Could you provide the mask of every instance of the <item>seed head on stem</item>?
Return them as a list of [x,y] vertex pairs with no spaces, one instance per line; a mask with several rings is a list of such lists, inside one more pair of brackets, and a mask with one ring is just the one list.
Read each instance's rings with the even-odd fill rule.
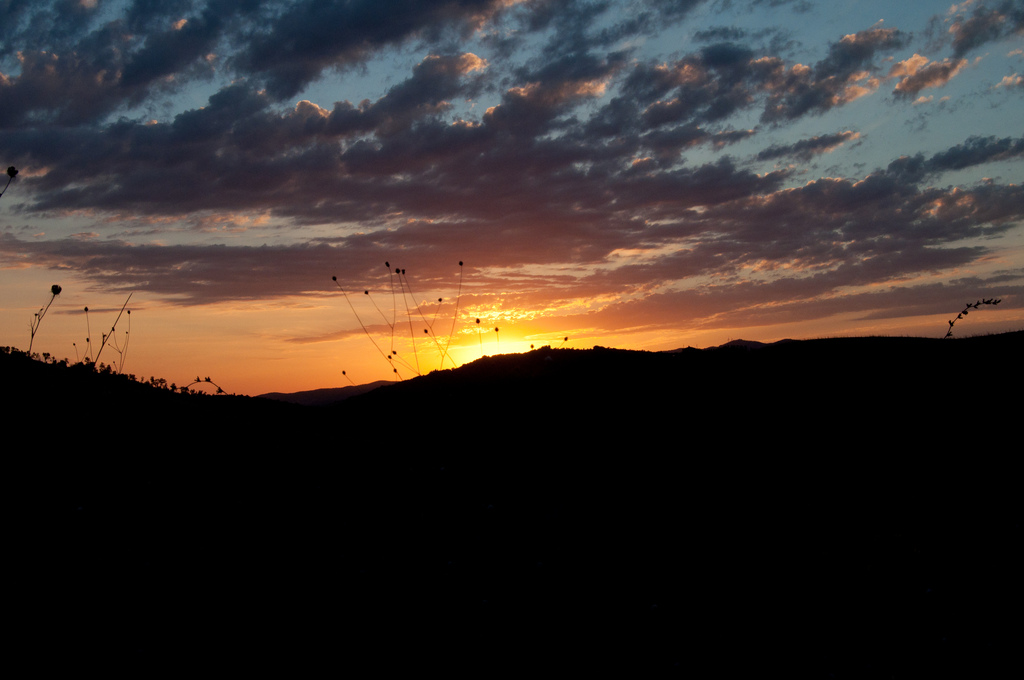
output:
[[[34,315],[34,317],[30,324],[30,343],[28,352],[31,354],[32,346],[35,335],[43,318],[56,297],[62,292],[61,286],[57,284],[53,284],[50,289],[51,295],[51,299],[44,308]],[[11,171],[15,169],[12,167],[8,169],[8,174],[13,178]]]
[[6,171],[9,178],[7,184],[4,189],[4,191],[0,192],[0,197],[5,193],[11,182],[18,173],[17,169],[13,166],[9,166]]

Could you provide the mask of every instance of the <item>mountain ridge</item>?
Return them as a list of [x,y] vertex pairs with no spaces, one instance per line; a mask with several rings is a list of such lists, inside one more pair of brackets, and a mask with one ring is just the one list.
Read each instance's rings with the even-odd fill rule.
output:
[[59,645],[77,659],[157,666],[172,657],[202,662],[208,649],[291,669],[298,654],[353,647],[386,667],[535,672],[538,667],[662,675],[712,667],[731,677],[784,668],[789,677],[985,677],[1016,660],[1016,641],[1002,614],[1016,608],[1016,457],[1005,436],[1016,416],[1015,378],[1024,332],[974,340],[844,339],[665,353],[542,348],[523,355],[501,355],[378,388],[325,407],[308,407],[253,397],[180,394],[81,366],[60,366],[0,353],[0,373],[19,398],[4,408],[10,422],[30,430],[30,439],[6,458],[17,528],[28,537],[11,555],[27,572],[19,582],[33,598],[24,626],[40,659]]
[[[436,374],[473,375],[482,376],[491,367],[495,378],[513,378],[520,368],[501,371],[495,367],[503,365],[533,366],[532,372],[520,373],[519,378],[537,374],[535,357],[541,357],[547,362],[555,361],[555,357],[589,357],[590,361],[581,358],[577,363],[589,363],[596,374],[601,372],[601,360],[629,364],[631,356],[637,364],[644,362],[654,370],[685,370],[700,366],[700,361],[710,362],[724,356],[733,357],[742,351],[767,351],[765,364],[782,355],[795,355],[807,351],[807,361],[818,361],[820,355],[849,354],[851,359],[866,366],[888,364],[893,367],[902,362],[907,368],[916,365],[916,371],[927,371],[929,361],[943,361],[942,355],[969,355],[980,345],[986,345],[985,351],[1006,351],[1007,347],[1024,345],[1024,331],[1013,331],[1005,333],[950,339],[925,338],[908,336],[867,336],[822,338],[802,340],[785,339],[768,343],[738,339],[716,346],[705,348],[688,347],[662,351],[628,350],[596,346],[590,349],[541,347],[521,354],[487,355],[456,368],[437,371],[400,381],[378,381],[364,385],[303,391],[292,393],[270,393],[257,395],[263,398],[308,405],[327,406],[385,387],[422,380]],[[680,356],[694,360],[694,366],[679,363]],[[801,361],[800,356],[785,359]],[[794,377],[805,371],[795,370]],[[915,360],[915,351],[921,355]]]

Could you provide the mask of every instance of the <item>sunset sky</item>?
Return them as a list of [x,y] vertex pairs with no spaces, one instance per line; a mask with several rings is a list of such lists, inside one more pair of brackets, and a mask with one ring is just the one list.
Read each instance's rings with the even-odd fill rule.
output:
[[542,345],[660,350],[750,340],[858,335],[940,336],[965,303],[994,296],[1003,300],[957,323],[957,335],[1020,330],[1024,327],[1024,6],[1021,0],[914,1],[720,0],[349,0],[0,0],[0,166],[19,170],[0,202],[0,345],[28,349],[32,316],[49,302],[52,283],[64,288],[42,320],[32,350],[74,359],[97,347],[130,294],[128,308],[99,361],[124,361],[124,372],[183,384],[207,375],[229,392],[250,394],[332,387],[394,377],[389,352],[402,379],[437,368],[445,346],[453,364]]

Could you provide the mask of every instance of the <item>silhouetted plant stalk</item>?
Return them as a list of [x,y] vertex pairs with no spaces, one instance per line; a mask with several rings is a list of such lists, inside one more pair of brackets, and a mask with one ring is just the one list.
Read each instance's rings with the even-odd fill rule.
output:
[[[443,298],[437,298],[438,305],[429,321],[421,306],[417,301],[404,268],[391,268],[390,262],[386,261],[384,266],[388,269],[392,296],[392,317],[390,321],[368,290],[364,290],[364,294],[370,301],[389,329],[391,337],[390,352],[385,352],[373,337],[368,328],[359,315],[351,299],[338,281],[337,276],[331,277],[344,296],[357,321],[378,352],[387,360],[394,374],[401,379],[397,364],[418,375],[422,375],[418,355],[417,336],[414,324],[414,316],[418,316],[424,323],[423,335],[433,342],[439,353],[441,368],[447,359],[457,368],[456,362],[451,357],[448,350],[457,325],[463,278],[462,274],[464,263],[459,261],[460,270],[459,285],[451,331],[443,343],[434,331],[438,316],[443,305]],[[414,364],[405,361],[395,348],[395,339],[398,322],[399,295],[404,306],[408,324]],[[396,277],[398,281],[397,291],[395,284]]]
[[[371,335],[359,316],[349,297],[337,279],[337,276],[332,276],[332,280],[334,281],[348,303],[359,324],[368,338],[381,355],[389,364],[393,364],[390,356],[383,351]],[[392,365],[393,372],[401,379],[397,369]]]
[[[481,351],[481,355],[483,355],[483,347],[482,334],[480,330],[481,319],[476,317],[475,322],[477,325],[478,339],[479,337]],[[499,327],[495,327],[494,331],[496,335],[496,345],[498,346],[498,350],[500,353],[500,331]]]
[[227,393],[208,376],[202,379],[197,376],[194,381],[185,386],[181,390],[182,392],[186,392],[194,385],[202,383],[212,384],[216,389],[216,394],[225,394]]
[[87,333],[85,355],[85,360],[91,360],[92,353],[91,340],[91,326],[88,313],[90,308],[86,307],[85,306],[84,311],[86,317],[87,325]]
[[428,324],[428,328],[433,332],[433,327],[436,322],[439,313],[443,305],[443,298],[438,298],[437,301],[438,305],[435,309],[430,321]]
[[9,166],[6,171],[8,178],[7,184],[5,186],[4,191],[0,192],[0,197],[4,194],[17,174],[19,173],[14,166]]
[[[450,346],[450,342],[455,332],[458,315],[463,279],[463,261],[459,261],[459,284],[453,316],[452,326],[447,339],[443,353],[443,356],[448,356],[448,350]],[[442,368],[443,366],[443,357],[442,359]]]
[[118,347],[116,340],[116,336],[114,336],[113,329],[109,338],[111,341],[111,346],[120,354],[120,364],[116,361],[112,363],[115,367],[116,372],[123,372],[127,349],[130,336],[130,318],[131,310],[127,310],[126,313],[127,314],[129,330],[125,332],[125,342],[123,347]]
[[982,305],[996,305],[1000,303],[1002,299],[992,299],[981,299],[974,303],[967,303],[964,309],[958,314],[956,318],[948,321],[948,329],[944,339],[953,336],[953,327],[956,321],[960,320],[968,314],[971,309],[977,309]]
[[[416,370],[404,360],[404,358],[398,356],[398,352],[394,349],[395,327],[395,316],[398,312],[393,309],[393,319],[389,321],[371,294],[369,290],[364,290],[364,294],[371,302],[384,322],[389,328],[391,332],[391,341],[390,354],[386,354],[385,357],[389,362],[397,361],[410,371]],[[392,290],[393,302],[395,299],[394,289]],[[363,331],[367,331],[365,325]],[[392,277],[392,286],[393,284],[393,275]],[[392,372],[398,373],[396,370]]]
[[94,362],[98,362],[106,343],[114,337],[116,326],[124,312],[126,307],[132,296],[130,293],[126,300],[112,326],[109,334],[103,334],[100,348],[97,352]]
[[[406,309],[406,316],[408,320],[410,337],[412,345],[414,358],[416,365],[416,371],[417,375],[421,375],[418,358],[418,353],[416,347],[415,335],[412,323],[412,314],[410,313],[408,301],[406,294],[405,269],[396,269],[396,273],[399,273],[399,282],[403,303]],[[410,294],[411,297],[411,289]]]
[[394,321],[389,321],[375,301],[371,295],[369,290],[364,290],[364,295],[370,300],[374,307],[380,315],[385,324],[389,326],[393,334],[394,328]]
[[43,318],[56,297],[62,292],[62,287],[54,283],[51,287],[51,299],[44,308],[35,314],[33,319],[30,324],[30,343],[28,351],[30,355],[31,353],[35,335]]
[[[405,274],[405,269],[401,269],[401,273],[404,298],[404,291],[408,289],[409,295],[412,299],[416,312],[427,327],[424,332],[434,343],[438,350],[440,355],[440,367],[443,368],[445,359],[448,358],[446,347],[443,347],[437,337],[433,332],[433,321],[428,322],[419,304],[415,302],[416,299],[412,291],[411,286]],[[461,268],[463,263],[460,260],[460,287],[459,294],[461,297]],[[453,317],[453,333],[457,316],[457,305],[456,307],[455,317]],[[438,298],[438,311],[443,303],[443,298]],[[412,317],[410,313],[410,333],[412,336]],[[436,320],[437,311],[434,312],[434,319]],[[417,354],[417,369],[419,367]],[[414,356],[415,354],[415,342],[414,340]],[[407,311],[408,314],[408,303],[406,303]],[[447,342],[450,342],[450,334]],[[453,359],[453,367],[455,363]]]

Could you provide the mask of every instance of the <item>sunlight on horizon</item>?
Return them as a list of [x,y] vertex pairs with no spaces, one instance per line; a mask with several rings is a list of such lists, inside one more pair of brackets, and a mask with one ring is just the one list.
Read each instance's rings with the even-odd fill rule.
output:
[[[592,329],[548,330],[559,324],[559,317],[547,317],[537,322],[498,324],[497,334],[493,325],[460,320],[449,343],[450,317],[439,316],[434,323],[446,331],[436,335],[424,334],[421,319],[414,351],[407,324],[397,323],[393,339],[387,325],[378,325],[372,333],[377,348],[339,300],[300,299],[284,303],[267,303],[250,308],[240,304],[235,312],[222,306],[183,309],[140,296],[132,297],[130,327],[126,316],[118,323],[117,334],[132,330],[123,370],[146,380],[150,375],[182,385],[207,374],[228,392],[253,395],[268,392],[291,392],[401,379],[470,363],[482,357],[526,352],[540,348],[589,349],[597,345],[621,349],[657,351],[714,346],[736,339],[764,341],[866,335],[942,337],[946,320],[957,312],[952,308],[948,314],[870,320],[850,312],[831,319],[737,328],[702,327],[685,333],[675,329],[640,329],[624,333]],[[99,336],[108,330],[125,298],[111,295],[94,297],[65,285],[36,337],[33,351],[71,360],[84,358],[88,333],[83,307],[89,306],[94,355]],[[999,308],[976,312],[957,326],[956,337],[1024,329],[1024,313],[1017,309]],[[2,343],[27,349],[30,309],[0,308]],[[106,362],[121,358],[111,345],[100,359]],[[267,333],[266,316],[277,319],[277,332]],[[321,339],[297,342],[295,332],[304,332]],[[36,281],[49,281],[49,272],[36,274]],[[41,288],[40,304],[46,304],[45,288]],[[392,364],[384,356],[397,351]]]
[[[0,44],[0,168],[10,168],[0,183],[0,343],[74,360],[93,353],[116,322],[113,345],[101,354],[130,372],[181,384],[207,374],[232,392],[296,391],[411,376],[489,356],[551,346],[660,350],[716,346],[735,339],[762,341],[873,334],[942,337],[950,317],[978,298],[1001,298],[999,309],[972,311],[956,335],[1020,328],[1024,285],[1024,136],[1018,123],[1024,61],[1023,18],[998,0],[954,4],[800,1],[532,3],[489,0],[470,3],[406,3],[393,12],[362,13],[361,3],[274,2],[270,13],[225,3],[79,2],[37,0],[9,12]],[[37,329],[35,319],[54,283],[64,288]],[[130,294],[130,319],[114,320]]]

